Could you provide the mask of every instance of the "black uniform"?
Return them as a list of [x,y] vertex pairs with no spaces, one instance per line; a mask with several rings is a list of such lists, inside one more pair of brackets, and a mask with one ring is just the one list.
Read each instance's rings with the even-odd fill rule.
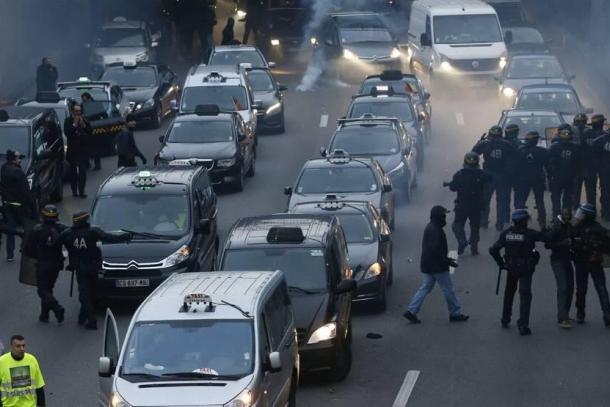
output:
[[67,140],[67,153],[66,158],[70,167],[70,178],[71,188],[73,195],[85,195],[86,177],[86,172],[89,165],[90,148],[92,141],[92,128],[89,122],[83,118],[84,124],[75,125],[73,117],[67,117],[64,122],[64,130]]
[[577,209],[581,202],[581,194],[583,186],[585,180],[585,176],[587,163],[585,155],[588,147],[586,143],[585,134],[587,127],[583,124],[581,125],[572,125],[573,139],[574,143],[580,146],[582,158],[582,165],[581,170],[576,178],[575,182],[574,193],[572,201],[574,209]]
[[56,317],[60,322],[63,321],[64,310],[53,295],[53,290],[60,271],[64,268],[64,258],[62,252],[62,247],[59,238],[61,234],[66,228],[66,226],[53,221],[46,221],[35,226],[29,236],[24,246],[24,251],[25,255],[36,260],[36,270],[37,292],[41,300],[41,308],[40,321],[47,321],[49,317],[49,312],[53,311]]
[[[35,218],[35,204],[30,193],[26,176],[20,166],[13,162],[5,162],[0,169],[0,193],[3,200],[4,220],[8,229],[12,230],[23,227],[27,217]],[[15,239],[13,233],[7,233],[7,259],[14,259]]]
[[547,168],[548,172],[552,206],[552,212],[554,217],[559,215],[562,208],[572,208],[573,190],[576,178],[581,170],[582,164],[582,153],[579,146],[567,140],[561,140],[552,144],[548,151],[548,164]]
[[601,126],[597,126],[593,128],[589,128],[584,131],[582,144],[583,148],[583,162],[582,171],[584,180],[587,202],[595,206],[596,206],[597,192],[597,188],[599,172],[597,157],[593,145],[596,139],[605,134],[602,122]]
[[591,275],[596,290],[598,294],[601,307],[604,314],[604,320],[607,325],[610,324],[610,302],[606,284],[606,280],[602,262],[603,261],[602,254],[609,252],[610,244],[610,232],[594,220],[585,219],[574,227],[572,232],[573,236],[574,260],[576,272],[576,300],[577,316],[579,320],[584,320],[585,316],[586,298],[588,283],[588,277]]
[[[595,156],[596,167],[598,171],[600,183],[600,193],[601,215],[604,220],[609,221],[610,219],[610,136],[607,132],[593,141],[593,153]],[[594,202],[588,202],[594,205]]]
[[546,212],[544,200],[545,178],[545,172],[547,164],[547,150],[532,143],[526,143],[519,148],[517,156],[516,167],[513,173],[516,175],[516,183],[515,208],[525,208],[529,193],[533,190],[538,216],[538,221],[541,225],[546,223]]
[[[516,172],[518,163],[518,155],[514,154],[512,159],[510,163],[509,178],[508,177],[509,185],[508,193],[509,195],[509,205],[511,194],[513,198],[513,208],[520,208],[517,204],[518,188],[519,179]],[[505,136],[504,140],[508,143],[514,148],[515,152],[522,146],[522,142],[519,139],[517,134],[509,137]]]
[[247,5],[246,12],[247,12],[245,25],[244,29],[243,44],[247,44],[251,31],[258,32],[260,25],[262,21],[264,10],[265,4],[260,0],[247,0],[246,7]]
[[44,92],[56,92],[57,86],[58,73],[57,69],[54,65],[47,63],[43,63],[38,66],[36,75],[37,93]]
[[78,319],[80,324],[87,323],[87,327],[95,329],[97,324],[94,312],[94,295],[97,273],[101,266],[101,251],[97,246],[99,242],[108,243],[116,243],[130,240],[131,235],[126,233],[119,235],[109,234],[95,227],[91,227],[89,223],[81,223],[73,226],[63,232],[60,238],[61,242],[68,250],[70,267],[75,271],[78,284],[79,294],[79,299],[81,307]]
[[551,249],[551,266],[556,279],[557,289],[557,314],[558,322],[569,321],[569,312],[571,307],[574,289],[574,277],[573,256],[571,248],[572,225],[568,222],[564,222],[561,218],[556,218],[547,233],[547,241],[545,245],[546,249]]
[[118,167],[129,167],[136,166],[135,158],[140,157],[143,163],[146,164],[146,159],[137,146],[134,138],[134,134],[133,130],[125,126],[122,131],[117,135],[115,140],[118,159]]
[[[452,229],[460,246],[465,247],[469,242],[475,251],[479,240],[479,233],[481,212],[484,206],[483,197],[484,190],[486,185],[492,182],[492,176],[488,173],[477,167],[472,167],[466,166],[454,175],[452,181],[448,184],[451,191],[457,192],[457,197],[455,201],[455,218],[452,227]],[[470,229],[470,239],[466,240],[465,223],[469,219]]]
[[[521,226],[514,225],[501,233],[499,239],[490,249],[490,253],[500,268],[506,268],[507,274],[502,317],[502,324],[508,324],[511,319],[514,296],[518,285],[520,297],[520,317],[518,323],[519,329],[528,328],[532,295],[531,289],[532,277],[540,256],[535,250],[535,243],[546,239],[543,233]],[[504,259],[499,253],[504,248]]]
[[509,174],[511,167],[511,162],[516,152],[513,146],[501,138],[485,138],[480,141],[474,146],[473,151],[484,157],[483,169],[489,172],[492,177],[492,181],[486,184],[485,190],[483,194],[483,200],[482,223],[486,228],[489,222],[490,202],[492,196],[495,190],[496,196],[497,214],[496,225],[497,229],[501,229],[505,223],[509,223],[510,219],[510,186]]
[[199,16],[200,20],[197,28],[199,35],[201,47],[201,50],[204,61],[207,61],[210,52],[213,45],[213,33],[214,27],[217,23],[215,7],[210,5],[208,0],[200,0],[200,9]]

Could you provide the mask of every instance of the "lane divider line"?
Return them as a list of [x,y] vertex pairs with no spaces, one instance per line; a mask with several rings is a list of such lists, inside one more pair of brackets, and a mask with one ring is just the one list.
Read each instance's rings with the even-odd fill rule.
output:
[[327,114],[322,114],[324,115],[321,115],[319,127],[323,128],[327,127],[328,123],[329,116]]
[[460,112],[456,112],[455,115],[456,120],[458,125],[463,126],[465,123],[464,119],[464,115]]
[[407,373],[400,389],[396,397],[392,407],[406,407],[412,392],[414,388],[420,373],[420,371],[416,370],[411,370],[407,372]]

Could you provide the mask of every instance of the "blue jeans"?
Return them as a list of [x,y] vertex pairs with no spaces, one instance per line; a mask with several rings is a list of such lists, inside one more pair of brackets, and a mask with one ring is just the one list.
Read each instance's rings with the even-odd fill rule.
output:
[[407,307],[407,311],[417,315],[422,305],[425,298],[431,291],[436,283],[439,285],[445,297],[450,315],[456,315],[460,313],[461,307],[457,298],[453,290],[452,281],[449,272],[440,272],[442,273],[424,274],[424,280],[413,297],[410,303]]

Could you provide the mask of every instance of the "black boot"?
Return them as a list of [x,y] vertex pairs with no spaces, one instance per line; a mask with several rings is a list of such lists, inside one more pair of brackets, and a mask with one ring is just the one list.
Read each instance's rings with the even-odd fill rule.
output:
[[464,242],[462,242],[458,244],[458,255],[462,255],[464,253],[465,249],[468,245],[468,243]]
[[474,256],[478,256],[479,254],[478,248],[478,244],[477,243],[473,243],[472,245],[471,243],[471,255]]
[[42,322],[46,323],[49,322],[49,312],[47,311],[41,311],[40,315],[39,316],[39,321]]
[[65,309],[61,306],[58,303],[53,310],[54,313],[58,323],[62,323],[64,321],[65,313]]
[[578,324],[583,324],[585,321],[585,311],[583,310],[578,310],[576,320]]
[[529,327],[525,326],[520,326],[519,328],[519,332],[521,336],[528,336],[532,333]]

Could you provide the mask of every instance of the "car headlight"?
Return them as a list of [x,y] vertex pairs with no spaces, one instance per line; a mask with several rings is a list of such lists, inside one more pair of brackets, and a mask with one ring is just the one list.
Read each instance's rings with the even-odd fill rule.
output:
[[382,269],[381,265],[377,262],[374,262],[376,263],[371,264],[367,270],[363,278],[366,279],[376,277],[382,274]]
[[514,97],[516,93],[515,90],[509,87],[505,87],[502,89],[502,93],[505,97],[510,98]]
[[118,392],[113,392],[112,395],[110,402],[109,407],[132,407],[131,405],[124,400]]
[[507,64],[507,60],[506,57],[502,56],[499,61],[499,65],[500,69],[504,69]]
[[270,41],[272,46],[279,46],[280,44],[280,40],[278,39],[271,39],[271,41]]
[[143,53],[136,54],[135,58],[136,60],[136,62],[146,62],[149,60],[149,56],[148,52],[141,52]]
[[235,158],[232,158],[228,159],[222,159],[217,161],[216,165],[219,167],[226,168],[235,165],[236,161],[236,159]]
[[399,49],[397,48],[393,48],[391,52],[390,56],[392,59],[396,59],[401,57],[401,53]]
[[184,245],[175,252],[163,260],[163,268],[171,267],[175,265],[179,264],[185,261],[190,257],[191,251],[188,245]]
[[33,184],[34,174],[31,174],[27,176],[27,180],[30,191],[33,187]]
[[404,163],[402,160],[398,165],[389,171],[388,172],[387,174],[390,175],[395,175],[400,172],[404,169]]
[[153,107],[155,105],[155,101],[154,98],[153,98],[146,100],[141,106],[141,108],[146,108]]
[[315,37],[311,37],[310,40],[311,45],[317,45],[318,43],[317,38]]
[[440,65],[440,69],[443,71],[451,71],[452,69],[452,65],[447,61],[442,61]]
[[247,13],[245,11],[241,10],[237,10],[236,15],[239,21],[240,20],[245,19],[247,15]]
[[316,329],[309,339],[307,344],[314,344],[332,339],[336,337],[336,322],[331,322]]
[[358,60],[358,56],[354,53],[351,51],[347,49],[346,48],[343,52],[343,57],[349,60],[356,61],[354,60]]
[[272,105],[266,110],[266,114],[269,115],[275,111],[279,110],[281,106],[281,102],[280,104],[279,102]]
[[251,390],[245,389],[235,398],[228,403],[227,403],[222,407],[249,407],[253,405],[254,400],[254,396]]

